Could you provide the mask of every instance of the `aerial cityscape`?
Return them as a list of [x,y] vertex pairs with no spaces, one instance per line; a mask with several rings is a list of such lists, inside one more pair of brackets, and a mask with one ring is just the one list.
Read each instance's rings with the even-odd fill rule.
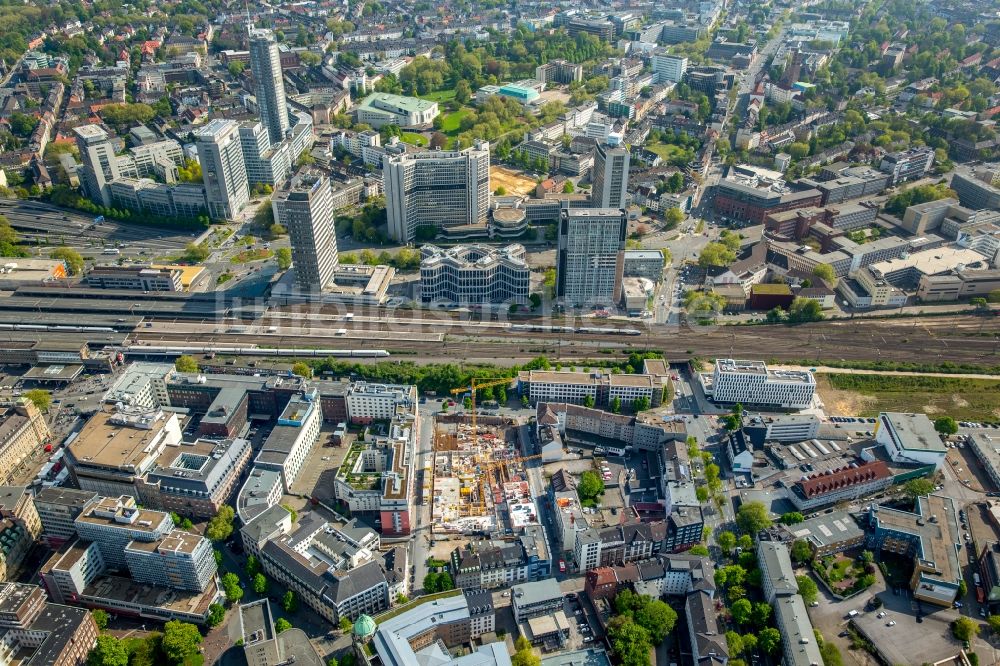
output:
[[988,666],[1000,658],[1000,0],[681,0],[674,2],[554,0],[130,1],[23,1],[0,11],[0,666]]

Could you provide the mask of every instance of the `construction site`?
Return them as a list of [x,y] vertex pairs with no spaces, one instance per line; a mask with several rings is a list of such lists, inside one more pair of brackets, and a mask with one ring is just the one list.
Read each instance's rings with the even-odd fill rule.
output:
[[429,463],[423,472],[423,496],[432,498],[432,530],[435,535],[454,534],[494,533],[538,523],[537,510],[531,495],[525,463],[539,456],[519,456],[517,426],[514,421],[500,417],[477,417],[474,404],[469,414],[439,415],[435,420],[433,447],[433,470]]

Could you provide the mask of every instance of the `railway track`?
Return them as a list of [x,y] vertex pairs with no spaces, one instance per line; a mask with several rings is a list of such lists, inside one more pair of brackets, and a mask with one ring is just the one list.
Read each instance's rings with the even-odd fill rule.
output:
[[[662,351],[667,359],[682,360],[694,356],[709,358],[734,356],[783,361],[813,360],[844,361],[950,362],[980,366],[1000,365],[1000,322],[992,318],[962,317],[951,319],[850,320],[790,326],[644,328],[641,336],[520,333],[513,331],[467,332],[454,330],[454,325],[440,341],[371,339],[323,335],[316,329],[298,334],[283,330],[275,336],[256,333],[197,333],[197,342],[241,345],[363,348],[384,347],[401,359],[411,355],[415,360],[447,358],[459,362],[499,362],[520,363],[542,354],[553,359],[621,358],[636,350],[651,349]],[[193,333],[137,330],[130,337],[133,343],[168,344],[191,340]]]

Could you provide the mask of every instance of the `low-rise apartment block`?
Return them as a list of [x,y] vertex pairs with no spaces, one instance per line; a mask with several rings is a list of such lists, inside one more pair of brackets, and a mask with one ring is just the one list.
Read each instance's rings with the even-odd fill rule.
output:
[[717,359],[712,374],[702,373],[700,377],[704,391],[714,402],[726,404],[760,405],[785,409],[806,409],[812,404],[816,386],[812,372],[793,370],[770,370],[763,361]]
[[0,477],[4,484],[9,484],[17,473],[23,470],[26,459],[50,440],[51,433],[42,414],[32,402],[24,397],[13,402],[0,405],[0,459]]
[[182,277],[182,270],[175,268],[158,268],[150,266],[138,265],[120,266],[113,265],[109,266],[96,266],[87,273],[87,284],[95,288],[141,290],[146,291],[163,291],[178,292],[183,290]]
[[86,663],[89,652],[95,645],[99,630],[91,614],[85,610],[49,602],[39,586],[16,583],[1,583],[0,588],[0,658],[5,663],[27,666],[79,666]]
[[[339,569],[332,565],[330,557],[333,528],[312,512],[300,516],[294,527],[285,531],[287,522],[276,526],[269,512],[265,512],[244,528],[244,540],[263,537],[267,539],[259,548],[258,557],[266,573],[294,591],[314,611],[331,623],[336,624],[344,617],[353,620],[364,614],[372,615],[390,608],[391,590],[383,566],[377,557],[348,570]],[[259,521],[264,521],[263,529],[259,530],[253,526]]]
[[806,512],[845,501],[856,500],[880,492],[892,485],[894,476],[885,463],[881,461],[873,461],[860,464],[853,463],[845,467],[811,474],[794,483],[790,488],[789,499],[799,512]]
[[562,402],[583,405],[590,399],[595,407],[608,408],[617,398],[625,410],[633,410],[637,400],[643,399],[649,407],[658,407],[662,399],[662,385],[658,378],[650,375],[636,374],[615,374],[599,372],[585,373],[581,372],[528,370],[520,372],[517,379],[519,394],[527,395],[532,406],[542,402]]
[[355,442],[345,458],[334,481],[336,497],[347,504],[352,512],[377,513],[383,535],[408,535],[411,529],[409,507],[412,467],[410,460],[419,430],[416,387],[359,383],[353,384],[347,396],[347,406],[351,421],[357,423],[374,424],[367,430],[364,438]]
[[782,638],[783,666],[816,666],[823,663],[818,644],[803,599],[798,593],[798,587],[787,547],[780,542],[759,541],[757,547],[757,556],[765,597],[774,609],[776,626]]
[[52,550],[57,550],[77,537],[75,521],[87,506],[99,498],[97,492],[58,487],[40,489],[33,501],[42,525],[41,541]]
[[949,608],[957,597],[963,577],[959,555],[962,545],[958,520],[958,505],[950,498],[938,495],[919,497],[915,513],[873,504],[868,512],[868,547],[913,558],[915,569],[910,581],[914,599]]
[[[439,640],[448,648],[459,645],[466,645],[495,630],[495,611],[489,594],[479,590],[467,590],[456,595],[416,603],[405,611],[384,619],[362,616],[355,622],[352,634],[356,654],[367,654],[372,649],[384,666],[407,666],[424,662],[433,655],[442,655]],[[470,653],[450,658],[449,662],[457,666],[510,666],[511,661],[504,642],[492,642],[480,646]]]

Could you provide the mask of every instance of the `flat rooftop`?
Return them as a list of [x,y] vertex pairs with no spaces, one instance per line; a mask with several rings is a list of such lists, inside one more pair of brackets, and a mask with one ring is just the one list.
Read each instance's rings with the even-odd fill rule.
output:
[[952,499],[939,495],[929,495],[917,499],[917,513],[907,512],[876,505],[870,510],[870,514],[879,527],[910,535],[916,538],[919,546],[915,555],[925,567],[935,570],[945,582],[957,582],[962,576],[957,547],[961,543],[957,519],[957,507]]
[[933,422],[924,414],[882,412],[879,417],[877,427],[881,427],[885,424],[891,425],[892,430],[899,438],[898,444],[905,449],[946,453],[946,448],[941,440],[939,433],[934,429]]
[[149,412],[130,424],[115,413],[102,411],[95,414],[86,422],[75,440],[69,445],[68,449],[73,458],[81,464],[93,466],[99,466],[134,472],[154,456],[152,449],[160,438],[162,429],[168,417],[164,412]]

